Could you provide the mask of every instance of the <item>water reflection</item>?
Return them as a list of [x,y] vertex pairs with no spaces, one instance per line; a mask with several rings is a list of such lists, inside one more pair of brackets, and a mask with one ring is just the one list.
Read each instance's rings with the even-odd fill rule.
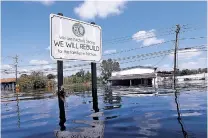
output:
[[159,122],[159,118],[156,118],[153,116],[157,114],[153,113],[149,112],[151,113],[145,113],[144,117],[140,118],[142,119],[138,121],[140,122],[137,127],[139,127],[140,128],[138,133],[141,135],[148,136],[154,136],[158,135],[157,131],[155,130],[158,130],[161,126]]
[[181,128],[184,138],[188,138],[188,134],[185,130],[183,124],[180,112],[180,109],[178,101],[178,97],[177,96],[178,92],[176,89],[175,94],[175,100],[177,111],[178,117],[177,118],[179,125],[180,123]]
[[20,115],[19,102],[18,93],[16,93],[16,97],[17,107],[17,116],[18,118],[17,121],[18,119],[17,124],[18,128],[20,128]]
[[106,88],[104,94],[104,103],[108,104],[106,105],[105,105],[104,109],[107,110],[109,110],[117,108],[121,108],[122,104],[121,106],[121,100],[122,100],[120,95],[116,94],[113,94],[113,90],[110,88]]
[[66,128],[64,124],[66,122],[65,113],[65,108],[64,103],[65,99],[65,95],[63,87],[58,89],[61,89],[59,90],[58,91],[58,97],[59,111],[59,115],[60,121],[59,123],[60,127],[61,132],[62,131],[66,130]]
[[[93,121],[79,120],[72,121],[77,124],[82,123],[80,124],[90,125],[90,127],[84,127],[78,128],[71,130],[66,130],[66,128],[64,125],[64,122],[60,129],[62,131],[55,131],[55,134],[56,138],[73,138],[77,137],[82,138],[103,138],[104,136],[104,126],[105,126],[103,121],[99,119],[101,112],[99,112],[98,102],[98,98],[96,93],[95,92],[92,96],[93,100],[93,107],[94,113],[91,114]],[[64,130],[62,127],[64,126]]]
[[[2,137],[6,138],[15,137],[19,138],[24,137],[55,137],[59,138],[61,137],[65,138],[78,137],[104,137],[104,129],[105,131],[105,137],[109,137],[113,136],[122,138],[125,137],[163,137],[168,134],[172,137],[179,137],[179,135],[185,138],[193,136],[196,137],[205,137],[206,133],[206,122],[204,121],[206,118],[206,90],[200,93],[199,91],[180,92],[180,98],[179,97],[178,92],[169,94],[160,95],[161,91],[160,89],[158,96],[148,96],[151,94],[147,94],[141,97],[137,97],[138,92],[134,93],[134,91],[123,91],[122,94],[120,90],[108,89],[96,98],[91,99],[91,93],[82,93],[70,94],[66,102],[70,101],[69,107],[65,106],[67,115],[67,121],[58,127],[57,123],[59,120],[59,111],[57,99],[57,96],[53,96],[52,93],[44,92],[39,92],[11,93],[3,94],[2,102]],[[189,116],[186,122],[181,122],[185,116]],[[183,123],[189,124],[187,132]],[[56,126],[58,129],[55,133],[51,133]],[[179,105],[179,99],[182,99],[181,105]],[[173,105],[175,110],[170,109]],[[56,98],[48,98],[52,96]],[[34,100],[36,99],[42,99],[40,100]],[[89,103],[88,101],[94,101]],[[178,117],[174,117],[175,114]]]

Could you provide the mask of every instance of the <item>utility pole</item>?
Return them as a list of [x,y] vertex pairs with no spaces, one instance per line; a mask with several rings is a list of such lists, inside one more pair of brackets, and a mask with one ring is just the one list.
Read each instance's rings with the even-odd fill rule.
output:
[[17,68],[18,62],[18,58],[17,54],[14,58],[15,62],[14,65],[15,63],[15,70],[16,82],[15,84],[17,84]]
[[178,42],[178,35],[180,31],[180,25],[178,24],[175,26],[177,27],[175,33],[176,31],[176,38],[175,45],[174,58],[174,75],[173,73],[174,77],[173,75],[174,86],[174,90],[176,87],[176,73],[177,67],[176,69],[177,62],[176,64],[177,58],[176,60],[177,56]]

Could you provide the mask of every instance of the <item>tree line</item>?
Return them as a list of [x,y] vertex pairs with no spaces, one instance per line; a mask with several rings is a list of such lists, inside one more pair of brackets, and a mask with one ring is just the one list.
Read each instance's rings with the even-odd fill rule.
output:
[[[44,73],[40,71],[33,71],[32,73],[28,75],[26,74],[22,74],[18,79],[18,83],[22,89],[36,89],[50,87],[54,86],[56,82],[55,79],[57,76],[52,74],[44,75]],[[65,86],[70,85],[76,86],[78,87],[82,85],[80,84],[86,84],[89,88],[89,86],[91,83],[91,72],[87,71],[84,71],[82,68],[81,70],[69,76],[65,76],[63,81]],[[110,77],[111,77],[111,73],[114,71],[118,71],[120,70],[120,66],[118,62],[111,60],[113,59],[109,59],[107,60],[103,60],[100,67],[101,67],[101,74],[98,78],[97,76],[97,82],[100,84],[105,84]]]
[[[18,85],[19,83],[20,87],[27,89],[34,89],[43,88],[47,87],[54,86],[56,82],[55,81],[54,79],[58,77],[57,76],[52,74],[44,75],[43,72],[37,71],[35,73],[35,71],[30,74],[31,75],[23,74],[21,75],[18,80]],[[100,84],[106,84],[107,80],[110,78],[113,71],[121,71],[119,62],[115,61],[111,59],[106,59],[108,60],[103,60],[101,64],[100,65],[101,69],[101,73],[99,77],[97,77],[97,82]],[[65,86],[72,85],[77,85],[77,87],[81,86],[81,84],[85,84],[89,87],[91,84],[91,73],[88,71],[84,71],[82,68],[81,70],[69,76],[65,76],[64,79],[64,84]],[[189,69],[177,70],[177,75],[179,76],[195,74],[202,73],[207,73],[207,68],[200,68],[198,69]],[[162,71],[164,73],[172,74],[172,71]],[[161,71],[158,71],[159,74]]]
[[203,73],[207,73],[207,68],[199,68],[197,69],[187,69],[179,70],[177,71],[177,75],[182,76],[187,75],[198,74]]
[[55,84],[54,80],[53,80],[56,76],[52,74],[48,74],[46,77],[43,72],[37,71],[33,71],[32,73],[28,75],[26,74],[22,74],[18,79],[17,84],[19,84],[20,88],[23,89],[36,89],[45,88],[47,86],[51,86]]
[[[176,75],[179,76],[190,75],[194,74],[207,73],[207,68],[199,68],[197,69],[185,69],[179,70],[179,68],[176,72]],[[158,73],[173,74],[173,71],[158,71]]]

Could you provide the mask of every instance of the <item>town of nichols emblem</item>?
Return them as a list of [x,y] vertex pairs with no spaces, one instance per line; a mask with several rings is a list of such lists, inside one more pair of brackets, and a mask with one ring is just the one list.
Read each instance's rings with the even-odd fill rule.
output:
[[79,37],[80,37],[84,36],[85,32],[85,28],[79,23],[75,23],[72,27],[72,30],[75,35]]

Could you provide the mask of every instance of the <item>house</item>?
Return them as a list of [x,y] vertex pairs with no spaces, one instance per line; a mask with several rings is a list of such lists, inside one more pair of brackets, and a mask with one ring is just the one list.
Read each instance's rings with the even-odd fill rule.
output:
[[5,78],[1,79],[1,83],[0,81],[1,85],[1,90],[14,90],[15,89],[16,79],[17,78]]
[[111,76],[108,80],[108,82],[110,82],[112,86],[146,86],[151,86],[149,87],[156,86],[157,84],[157,74],[156,69],[158,68],[147,66],[133,66],[135,67],[125,68],[119,71],[112,72]]

